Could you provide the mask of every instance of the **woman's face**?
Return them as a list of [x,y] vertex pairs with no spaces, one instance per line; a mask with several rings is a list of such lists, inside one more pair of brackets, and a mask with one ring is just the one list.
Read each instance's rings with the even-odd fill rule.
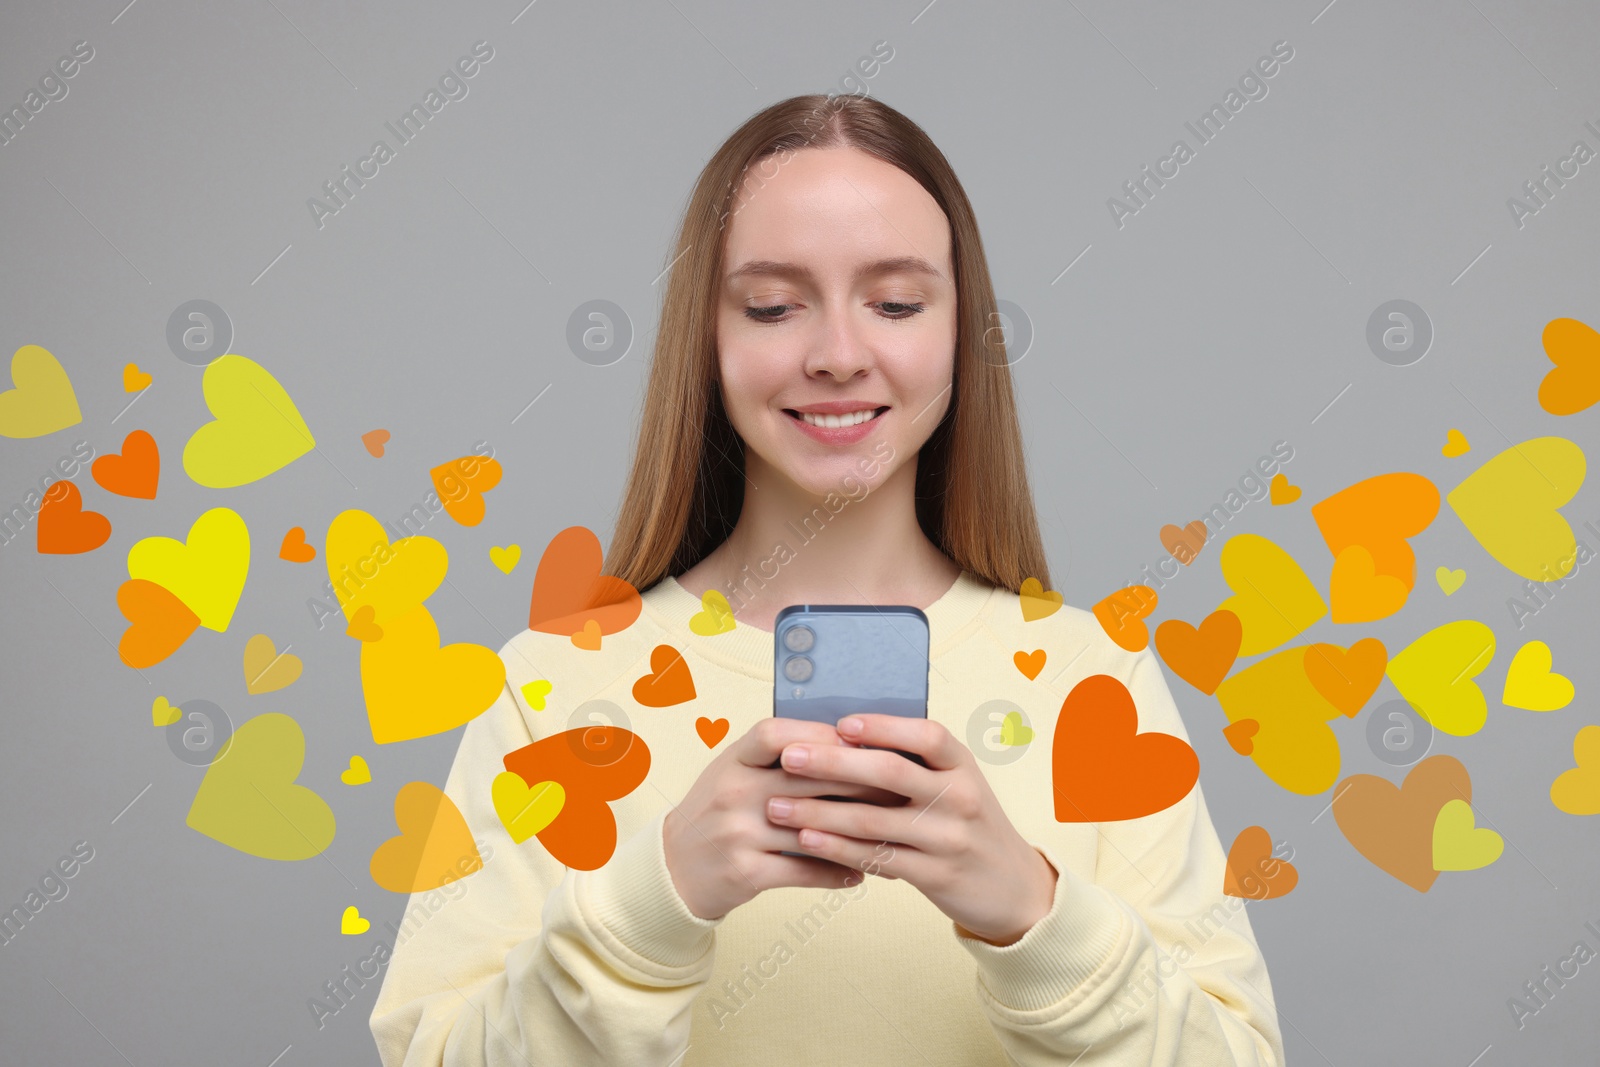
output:
[[[815,497],[881,482],[912,459],[940,422],[950,403],[957,319],[949,221],[931,196],[906,173],[855,148],[829,148],[776,155],[751,166],[730,208],[717,313],[717,347],[722,392],[731,422],[746,445],[747,474],[757,486],[777,472]],[[864,468],[880,472],[863,480]]]

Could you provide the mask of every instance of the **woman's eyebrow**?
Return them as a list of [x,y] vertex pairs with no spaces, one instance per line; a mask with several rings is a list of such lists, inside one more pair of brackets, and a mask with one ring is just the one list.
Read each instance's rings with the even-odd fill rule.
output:
[[[921,273],[945,281],[944,274],[923,258],[915,256],[901,256],[882,259],[863,265],[855,271],[855,279],[879,274],[896,273]],[[814,282],[814,274],[807,268],[798,264],[769,260],[753,260],[745,263],[727,275],[725,281],[730,283],[742,277],[757,276],[774,276]]]

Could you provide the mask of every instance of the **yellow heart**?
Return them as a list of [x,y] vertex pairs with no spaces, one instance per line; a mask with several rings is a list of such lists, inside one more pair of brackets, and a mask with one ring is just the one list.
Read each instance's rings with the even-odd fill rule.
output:
[[1494,863],[1503,852],[1504,843],[1501,835],[1488,828],[1475,828],[1473,810],[1468,801],[1458,798],[1447,801],[1439,811],[1434,824],[1432,838],[1433,869],[1440,871],[1462,871],[1479,869]]
[[1582,815],[1600,814],[1600,725],[1589,724],[1583,727],[1576,734],[1573,745],[1574,757],[1576,766],[1565,771],[1552,783],[1550,794],[1552,802],[1558,809],[1569,814]]
[[371,782],[370,768],[364,758],[358,755],[350,757],[349,768],[342,772],[340,776],[342,782],[347,785],[355,786]]
[[1470,450],[1470,443],[1460,430],[1455,428],[1449,428],[1447,435],[1447,440],[1441,451],[1443,456],[1453,458],[1464,454]]
[[346,935],[357,935],[367,932],[370,927],[370,922],[361,916],[357,907],[352,905],[346,908],[341,918],[341,934]]
[[182,458],[184,469],[196,483],[211,488],[230,488],[262,479],[311,451],[316,442],[291,398],[273,376],[256,362],[238,354],[226,354],[212,361],[203,372],[202,386],[205,402],[215,420],[200,426],[187,441]]
[[504,826],[514,842],[521,843],[546,828],[563,809],[565,801],[565,789],[559,782],[551,781],[540,782],[531,787],[516,773],[505,770],[494,778],[491,790],[493,805]]
[[1402,609],[1411,591],[1405,582],[1393,576],[1377,574],[1371,551],[1363,545],[1350,544],[1340,552],[1332,568],[1329,584],[1332,607],[1331,619],[1335,623],[1371,622],[1389,617]]
[[297,680],[302,671],[303,665],[299,657],[287,652],[279,653],[268,635],[256,634],[247,641],[243,657],[243,669],[248,693],[253,695],[270,692],[285,688]]
[[328,526],[324,549],[329,578],[348,620],[353,621],[363,607],[372,606],[373,615],[361,621],[364,630],[370,622],[381,629],[390,619],[406,614],[422,604],[444,581],[448,567],[448,554],[441,542],[417,534],[391,543],[384,527],[373,516],[357,508],[341,512]]
[[1563,578],[1576,567],[1576,540],[1571,526],[1556,509],[1571,500],[1584,482],[1587,461],[1581,448],[1568,439],[1550,436],[1524,441],[1491,458],[1445,497],[1474,539],[1499,562],[1523,578],[1544,582]]
[[31,438],[43,436],[82,422],[82,415],[69,376],[54,355],[40,346],[30,344],[18,347],[11,360],[11,376],[16,387],[0,394],[0,436],[11,438]]
[[509,574],[516,566],[520,559],[520,545],[513,544],[507,547],[492,546],[489,553],[492,563],[505,574]]
[[1435,728],[1456,736],[1469,736],[1482,728],[1487,718],[1487,703],[1481,688],[1471,680],[1489,665],[1495,653],[1495,635],[1487,625],[1474,620],[1457,620],[1422,635],[1390,659],[1385,672],[1404,698]]
[[1509,706],[1532,711],[1551,711],[1566,707],[1575,698],[1574,684],[1565,676],[1552,672],[1552,654],[1548,645],[1541,641],[1530,641],[1522,646],[1514,656],[1508,668],[1501,702]]
[[304,763],[305,738],[296,720],[281,713],[266,713],[246,721],[230,737],[203,777],[185,821],[190,828],[244,853],[270,859],[289,861],[312,858],[324,851],[335,837],[336,823],[332,810],[312,789],[294,783]]
[[1244,751],[1269,778],[1286,790],[1303,795],[1317,795],[1335,786],[1342,763],[1338,738],[1328,724],[1344,717],[1343,712],[1320,692],[1305,669],[1308,645],[1299,645],[1277,652],[1231,675],[1218,685],[1215,695],[1230,723],[1229,730],[1243,722],[1255,722],[1254,731],[1245,726],[1227,735],[1232,745],[1236,736],[1250,746]]
[[1029,577],[1023,581],[1019,590],[1020,604],[1024,621],[1033,621],[1053,615],[1063,604],[1063,594],[1056,590],[1044,591],[1040,579]]
[[426,606],[418,606],[408,614],[389,620],[380,640],[361,643],[360,669],[367,714],[375,743],[384,744],[429,736],[456,728],[476,717],[492,705],[505,687],[505,663],[493,650],[477,644],[455,643],[441,648],[438,630]]
[[146,537],[133,545],[126,560],[130,579],[148,579],[174,595],[199,618],[201,626],[225,633],[246,583],[250,560],[250,535],[244,520],[230,508],[216,507],[202,514],[191,526],[184,541],[162,536]]
[[552,683],[547,680],[537,680],[524,684],[521,688],[522,695],[529,705],[536,711],[541,711],[545,710],[546,703],[545,699],[552,690]]
[[1301,497],[1301,488],[1291,484],[1284,473],[1281,472],[1273,476],[1269,484],[1271,505],[1280,505],[1292,503]]
[[724,594],[713,589],[705,592],[701,599],[703,610],[693,615],[689,623],[690,630],[697,635],[706,636],[714,636],[735,630],[736,624],[731,607]]
[[152,704],[152,722],[155,727],[164,727],[178,721],[181,715],[181,709],[170,704],[166,697],[158,696]]
[[1466,578],[1464,569],[1451,570],[1441,566],[1436,569],[1436,581],[1446,596],[1451,595],[1462,586]]
[[1017,746],[1026,745],[1034,739],[1034,730],[1023,723],[1021,713],[1017,711],[1010,711],[1003,717],[1001,729],[1001,744],[1008,746]]
[[1253,534],[1239,534],[1228,539],[1218,559],[1225,582],[1236,593],[1219,604],[1219,610],[1229,610],[1239,617],[1243,635],[1238,653],[1241,658],[1278,647],[1303,632],[1328,612],[1328,607],[1301,567],[1287,552],[1267,538]]

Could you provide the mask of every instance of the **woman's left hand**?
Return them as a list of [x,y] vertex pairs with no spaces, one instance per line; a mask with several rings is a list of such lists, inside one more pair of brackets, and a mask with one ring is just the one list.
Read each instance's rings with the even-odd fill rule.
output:
[[[1058,873],[1045,857],[1024,840],[1006,815],[969,749],[938,722],[883,714],[856,714],[840,719],[837,732],[847,745],[790,744],[781,751],[782,767],[793,774],[877,786],[908,798],[908,803],[895,807],[803,797],[773,798],[766,812],[772,824],[799,830],[797,851],[880,876],[907,880],[957,924],[963,934],[1001,946],[1014,943],[1051,909]],[[897,749],[921,755],[927,768],[895,753],[879,749]],[[793,808],[780,816],[773,806],[786,799]],[[884,842],[894,846],[888,860],[878,852]]]

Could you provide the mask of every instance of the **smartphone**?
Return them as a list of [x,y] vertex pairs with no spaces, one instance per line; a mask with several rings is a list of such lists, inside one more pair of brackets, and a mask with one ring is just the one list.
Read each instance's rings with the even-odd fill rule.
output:
[[[774,715],[835,724],[843,716],[857,712],[927,718],[930,631],[925,613],[912,606],[832,605],[796,605],[782,608],[775,620]],[[927,763],[916,753],[890,749],[924,767]],[[829,795],[819,799],[860,802],[859,798]],[[805,855],[784,851],[784,855]]]

